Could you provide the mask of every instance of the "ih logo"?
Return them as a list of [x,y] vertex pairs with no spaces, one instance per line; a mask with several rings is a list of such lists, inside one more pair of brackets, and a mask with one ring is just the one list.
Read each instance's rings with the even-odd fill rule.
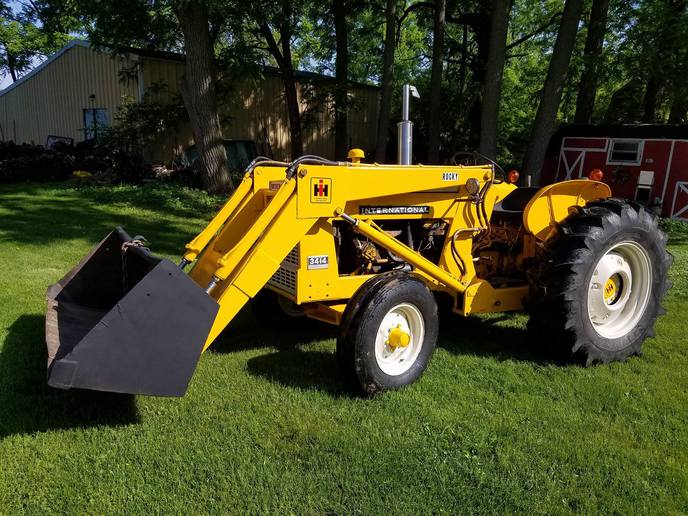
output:
[[607,297],[611,297],[613,295],[615,288],[614,284],[610,282],[608,282],[605,289],[605,293]]
[[311,203],[331,203],[331,198],[332,182],[331,178],[321,178],[315,177],[311,179]]

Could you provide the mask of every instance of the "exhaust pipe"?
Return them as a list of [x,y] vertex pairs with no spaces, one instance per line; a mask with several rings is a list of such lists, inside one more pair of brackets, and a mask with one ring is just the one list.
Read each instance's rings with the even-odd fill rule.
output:
[[402,120],[397,124],[398,132],[398,163],[402,165],[410,165],[412,161],[413,133],[413,124],[410,120],[410,97],[421,98],[416,87],[408,84],[404,84],[402,95]]

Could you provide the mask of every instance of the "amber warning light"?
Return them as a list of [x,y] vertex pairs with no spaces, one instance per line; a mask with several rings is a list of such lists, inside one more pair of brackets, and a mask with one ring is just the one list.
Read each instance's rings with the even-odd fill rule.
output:
[[598,181],[602,181],[604,175],[602,171],[603,170],[597,169],[592,169],[587,177],[591,180]]

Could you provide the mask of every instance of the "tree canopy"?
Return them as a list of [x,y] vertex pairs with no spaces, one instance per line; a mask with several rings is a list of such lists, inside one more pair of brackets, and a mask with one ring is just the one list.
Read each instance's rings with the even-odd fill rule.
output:
[[[257,64],[268,64],[281,69],[289,114],[293,158],[302,151],[301,128],[309,120],[294,90],[294,71],[300,69],[336,76],[332,96],[338,154],[346,147],[348,80],[381,85],[381,104],[376,159],[393,158],[393,127],[399,117],[401,84],[409,82],[418,87],[422,97],[412,108],[419,161],[448,162],[456,151],[479,149],[507,164],[520,164],[524,157],[535,168],[543,148],[536,149],[534,139],[547,140],[559,122],[612,123],[653,122],[686,123],[688,110],[688,0],[490,0],[333,0],[329,2],[294,0],[240,2],[230,0],[23,0],[0,4],[0,70],[16,80],[40,58],[63,44],[70,35],[88,37],[93,43],[117,50],[129,47],[208,53],[206,72],[218,91],[237,77],[260,73]],[[187,16],[200,16],[193,25],[207,34],[207,51],[196,47],[205,43],[189,34]]]

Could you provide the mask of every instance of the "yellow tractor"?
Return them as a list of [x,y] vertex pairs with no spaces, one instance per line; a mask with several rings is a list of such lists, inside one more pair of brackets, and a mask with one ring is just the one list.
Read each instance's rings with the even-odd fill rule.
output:
[[350,152],[350,162],[335,162],[309,155],[286,164],[258,157],[248,168],[241,184],[204,230],[186,246],[180,266],[152,254],[141,237],[132,238],[120,228],[113,231],[63,279],[47,291],[46,338],[49,352],[48,379],[50,386],[169,396],[183,396],[200,356],[249,301],[263,318],[275,320],[275,339],[279,339],[280,324],[299,323],[306,317],[338,325],[337,356],[342,373],[365,395],[410,384],[422,374],[432,356],[438,336],[438,300],[450,300],[450,307],[458,316],[528,309],[534,338],[587,363],[623,360],[639,352],[662,310],[661,301],[669,286],[666,275],[672,259],[666,250],[666,237],[649,211],[632,202],[612,198],[608,185],[591,179],[565,181],[540,188],[516,187],[495,164],[442,166],[364,164],[359,151]]
[[509,176],[492,160],[472,154],[473,166],[411,166],[413,125],[409,118],[409,98],[419,94],[412,85],[403,85],[402,121],[398,125],[398,165],[364,164],[361,150],[350,150],[348,163],[307,155],[288,163],[258,157],[249,165],[239,187],[204,230],[189,243],[178,266],[151,253],[143,237],[132,237],[118,227],[59,282],[47,290],[48,385],[65,389],[75,388],[165,396],[183,396],[200,356],[249,301],[259,319],[275,326],[300,323],[305,316],[339,326],[337,357],[340,369],[358,392],[367,395],[413,383],[427,367],[439,334],[438,301],[460,316],[528,309],[533,338],[587,364],[623,360],[639,351],[662,311],[661,300],[670,286],[666,276],[672,259],[666,250],[666,238],[654,217],[639,204],[613,198],[597,171],[590,178],[566,181],[541,188],[516,187],[517,174]]

